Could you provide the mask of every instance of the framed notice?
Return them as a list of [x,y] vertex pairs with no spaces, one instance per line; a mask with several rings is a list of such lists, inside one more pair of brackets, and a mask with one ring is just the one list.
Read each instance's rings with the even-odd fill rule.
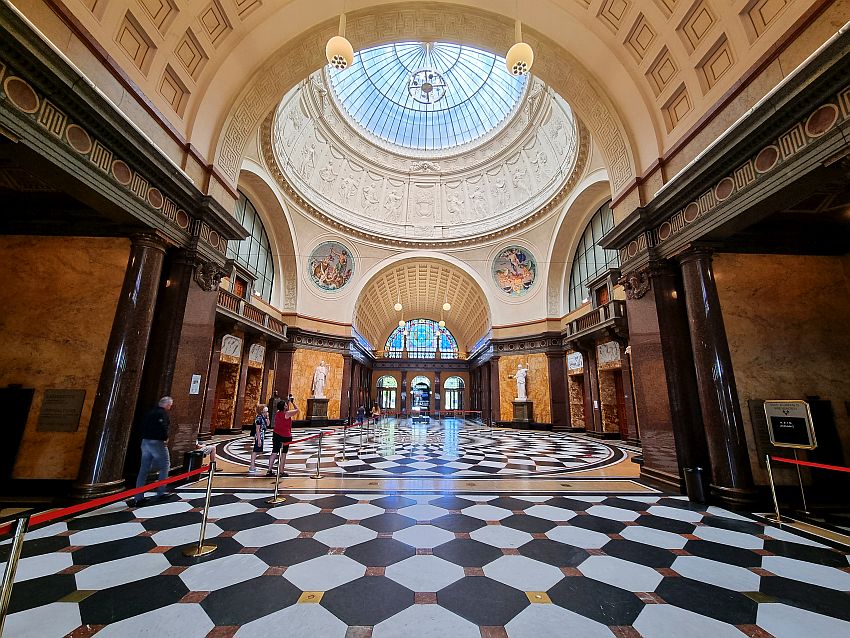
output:
[[770,440],[773,446],[802,449],[815,449],[817,445],[809,406],[807,402],[796,400],[769,400],[764,402],[764,408]]

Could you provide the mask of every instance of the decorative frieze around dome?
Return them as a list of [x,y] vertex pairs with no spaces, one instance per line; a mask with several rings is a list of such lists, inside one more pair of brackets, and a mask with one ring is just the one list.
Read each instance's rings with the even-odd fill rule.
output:
[[383,243],[424,247],[474,243],[510,232],[551,211],[571,190],[584,168],[588,144],[567,103],[539,80],[532,80],[512,115],[499,127],[475,142],[439,151],[419,151],[392,145],[367,132],[350,118],[340,106],[323,70],[310,76],[286,95],[273,117],[268,119],[262,131],[263,154],[270,170],[285,191],[304,211],[338,228]]

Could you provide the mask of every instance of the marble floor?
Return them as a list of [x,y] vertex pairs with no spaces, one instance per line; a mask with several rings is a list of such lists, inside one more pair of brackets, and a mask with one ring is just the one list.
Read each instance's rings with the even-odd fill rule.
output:
[[[311,451],[304,447],[286,467],[293,474],[282,482],[283,503],[270,504],[272,480],[245,476],[243,438],[222,444],[223,464],[234,471],[215,477],[206,537],[217,550],[201,558],[188,558],[182,551],[198,541],[206,480],[181,488],[167,500],[132,509],[122,502],[27,533],[4,635],[20,638],[139,636],[206,638],[289,636],[354,638],[612,636],[620,637],[850,637],[850,562],[846,553],[798,533],[715,507],[702,508],[639,483],[629,450],[572,435],[432,426],[418,433],[397,425],[360,447],[361,455],[335,453],[320,480],[309,479]],[[9,539],[0,542],[0,562],[8,559]],[[499,448],[492,452],[480,446],[486,439]],[[448,465],[456,472],[436,471]]]

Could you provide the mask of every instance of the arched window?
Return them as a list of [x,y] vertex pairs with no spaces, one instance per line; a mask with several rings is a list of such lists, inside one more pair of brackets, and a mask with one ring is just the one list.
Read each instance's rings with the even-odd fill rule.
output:
[[461,377],[453,376],[446,379],[443,385],[444,395],[445,399],[444,404],[444,409],[449,410],[464,410],[463,404],[464,382]]
[[383,376],[378,379],[377,384],[378,403],[381,409],[390,410],[397,410],[396,402],[398,382],[393,376]]
[[268,237],[256,208],[244,194],[240,192],[234,215],[236,219],[249,233],[248,237],[241,241],[229,241],[226,255],[244,267],[256,277],[254,285],[257,293],[266,301],[270,302],[274,276],[274,264]]
[[432,359],[436,358],[438,339],[441,358],[456,358],[458,354],[458,346],[456,340],[447,328],[440,328],[437,321],[419,318],[406,321],[404,327],[397,327],[390,335],[385,344],[385,357],[396,358],[402,357],[405,349],[409,358]]
[[569,289],[569,311],[573,311],[582,305],[582,301],[587,295],[586,282],[609,268],[619,266],[618,251],[602,249],[598,243],[611,231],[614,225],[613,214],[608,201],[598,209],[588,224],[579,242],[572,264]]

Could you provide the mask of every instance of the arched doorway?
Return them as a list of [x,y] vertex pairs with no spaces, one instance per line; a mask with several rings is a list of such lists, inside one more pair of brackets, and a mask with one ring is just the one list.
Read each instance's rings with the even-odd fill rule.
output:
[[443,386],[445,400],[444,405],[444,410],[465,410],[463,397],[465,386],[463,379],[457,376],[453,376],[446,379]]
[[388,410],[395,411],[397,408],[397,392],[398,382],[393,376],[381,376],[377,382],[377,398],[379,406],[382,410]]
[[414,410],[418,409],[424,411],[430,410],[431,402],[431,382],[429,378],[425,376],[420,375],[413,378],[411,385],[412,401],[412,407]]

